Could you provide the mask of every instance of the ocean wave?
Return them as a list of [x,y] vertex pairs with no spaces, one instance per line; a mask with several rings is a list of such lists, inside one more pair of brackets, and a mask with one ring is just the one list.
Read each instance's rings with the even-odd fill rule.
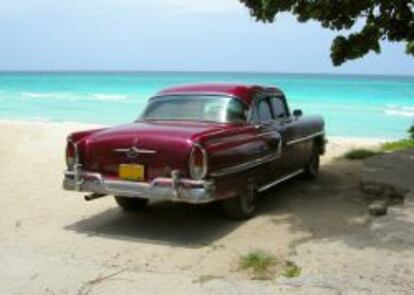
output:
[[116,101],[123,100],[127,99],[129,97],[127,95],[111,94],[92,94],[91,97],[92,98],[96,100],[112,101]]
[[82,96],[77,96],[76,94],[66,93],[46,93],[26,92],[22,92],[24,93],[20,93],[20,96],[24,98],[37,99],[41,100],[42,99],[49,99],[67,101],[75,101],[89,99]]
[[55,96],[51,93],[44,93],[28,92],[25,92],[21,93],[21,96],[25,97],[36,98],[49,98]]
[[385,114],[389,116],[397,116],[410,117],[414,117],[414,107],[408,106],[389,105],[385,111]]
[[115,94],[93,93],[80,93],[82,94],[76,93],[57,93],[27,92],[23,92],[19,94],[21,97],[39,99],[44,99],[51,98],[59,100],[78,101],[85,101],[89,100],[100,101],[120,101],[125,100],[129,97],[126,95]]

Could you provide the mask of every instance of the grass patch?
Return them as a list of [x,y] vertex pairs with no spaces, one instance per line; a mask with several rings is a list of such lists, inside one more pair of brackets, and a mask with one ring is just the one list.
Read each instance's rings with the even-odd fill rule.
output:
[[360,160],[368,158],[382,153],[383,152],[379,151],[368,149],[354,149],[345,153],[343,157],[346,159],[351,160]]
[[260,250],[256,250],[240,257],[240,265],[241,269],[246,270],[251,270],[253,273],[255,279],[269,279],[271,275],[272,268],[278,264],[278,259],[273,255],[267,252]]
[[301,273],[301,268],[295,264],[296,263],[290,261],[286,261],[286,266],[282,274],[286,277],[289,278],[293,278],[298,277]]
[[373,156],[382,154],[388,152],[392,152],[404,150],[409,149],[414,149],[414,139],[404,139],[396,141],[383,143],[378,150],[372,149],[367,149],[361,148],[357,149],[353,149],[347,152],[342,157],[349,160],[361,160],[366,159]]
[[392,152],[404,150],[409,149],[414,149],[414,125],[408,130],[409,136],[407,139],[397,140],[399,141],[388,142],[381,144],[380,148],[376,150],[374,149],[365,149],[363,148],[350,150],[343,155],[343,158],[351,160],[362,160],[370,157],[388,152]]
[[242,270],[249,270],[252,275],[252,279],[261,280],[266,280],[274,278],[279,276],[283,276],[287,278],[293,278],[297,277],[302,273],[302,269],[293,262],[288,260],[280,260],[275,256],[265,251],[261,250],[255,250],[240,257],[239,265]]
[[414,148],[414,139],[405,139],[401,140],[392,142],[388,142],[381,145],[381,150],[384,151],[396,151],[403,150],[407,149]]

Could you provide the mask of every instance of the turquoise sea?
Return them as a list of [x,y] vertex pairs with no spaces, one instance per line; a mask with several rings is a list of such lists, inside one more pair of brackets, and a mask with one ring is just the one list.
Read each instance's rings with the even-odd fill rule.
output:
[[32,120],[62,122],[79,122],[110,125],[131,122],[139,115],[149,98],[163,88],[173,85],[200,82],[230,82],[255,83],[276,86],[285,91],[292,109],[301,108],[305,114],[322,114],[325,118],[329,135],[338,136],[382,138],[398,138],[405,137],[407,128],[414,123],[414,77],[361,76],[349,75],[283,74],[231,73],[135,72],[137,73],[0,73],[0,119],[15,120]]

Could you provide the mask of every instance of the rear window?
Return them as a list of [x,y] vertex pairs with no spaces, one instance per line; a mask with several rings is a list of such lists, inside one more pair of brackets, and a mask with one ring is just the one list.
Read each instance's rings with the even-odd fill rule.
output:
[[152,99],[145,110],[140,119],[145,120],[184,120],[197,121],[230,122],[246,122],[247,111],[244,105],[236,99],[231,97],[215,95],[178,95],[176,96],[165,96]]

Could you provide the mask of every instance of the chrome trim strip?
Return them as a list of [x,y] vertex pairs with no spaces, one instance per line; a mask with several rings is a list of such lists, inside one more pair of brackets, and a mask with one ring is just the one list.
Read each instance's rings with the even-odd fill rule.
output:
[[150,98],[149,101],[159,98],[170,96],[191,96],[195,95],[210,96],[216,96],[227,97],[231,98],[236,99],[241,102],[244,106],[249,107],[239,96],[233,95],[227,93],[213,92],[202,92],[196,91],[192,92],[190,91],[188,92],[166,93],[167,94],[158,94]]
[[286,143],[288,146],[291,145],[295,144],[312,139],[318,136],[325,135],[325,133],[324,131],[320,131],[312,134],[305,137],[300,138],[298,139],[292,140]]
[[150,98],[150,100],[158,98],[160,98],[168,96],[190,96],[194,95],[213,96],[219,96],[235,98],[239,99],[239,97],[237,96],[226,93],[214,92],[205,92],[193,91],[190,91],[186,92],[179,92],[173,93],[159,94],[154,96]]
[[[150,150],[136,148],[135,151],[139,154],[156,154],[157,152],[158,151]],[[123,149],[122,148],[118,149],[114,149],[113,151],[117,153],[128,153],[130,150],[130,148],[126,149],[127,148]]]
[[245,134],[238,134],[227,137],[209,140],[206,141],[207,145],[214,145],[226,143],[227,144],[235,142],[238,142],[242,140],[253,139],[257,138],[259,136],[265,136],[274,134],[277,131],[275,131],[271,130],[273,131],[268,131],[258,134],[252,134],[250,138],[245,136],[247,135]]
[[281,157],[281,153],[279,148],[278,147],[278,152],[276,155],[272,155],[268,156],[258,159],[253,160],[227,168],[222,169],[218,171],[211,173],[212,178],[213,177],[220,177],[229,175],[247,170],[258,166],[262,164],[276,160],[280,158]]
[[79,190],[82,184],[83,184],[83,180],[81,176],[82,168],[82,166],[80,158],[79,148],[77,144],[70,138],[68,138],[68,143],[72,144],[74,148],[75,159],[75,163],[73,167],[74,179],[74,185],[76,190]]
[[304,169],[299,169],[301,170],[296,171],[277,180],[266,185],[265,185],[258,189],[258,192],[262,192],[267,190],[272,187],[283,182],[296,176],[304,172]]

